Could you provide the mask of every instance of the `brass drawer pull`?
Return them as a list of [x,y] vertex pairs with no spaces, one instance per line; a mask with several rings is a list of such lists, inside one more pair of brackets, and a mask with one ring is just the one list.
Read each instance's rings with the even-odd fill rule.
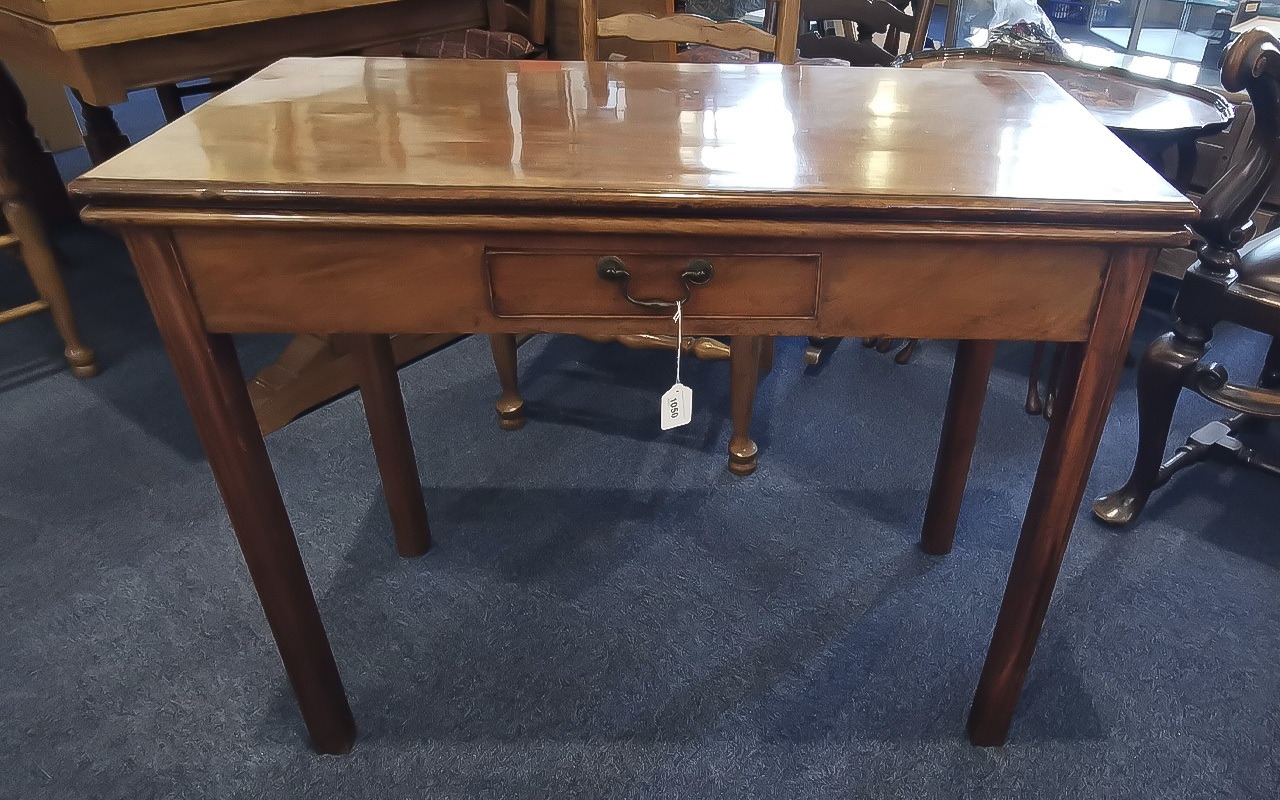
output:
[[685,297],[679,301],[672,301],[656,299],[638,299],[631,296],[628,290],[631,276],[622,260],[615,256],[604,256],[597,262],[597,273],[603,280],[621,284],[621,290],[625,299],[636,306],[652,309],[661,309],[674,308],[690,299],[693,286],[707,284],[714,275],[713,265],[705,259],[698,258],[691,260],[680,276],[685,286]]

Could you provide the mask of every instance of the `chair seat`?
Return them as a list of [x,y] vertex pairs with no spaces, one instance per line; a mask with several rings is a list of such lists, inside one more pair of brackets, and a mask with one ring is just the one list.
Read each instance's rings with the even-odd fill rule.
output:
[[1254,239],[1241,248],[1241,262],[1239,270],[1240,282],[1255,289],[1261,290],[1280,297],[1280,228]]
[[1280,336],[1280,229],[1259,237],[1244,245],[1240,251],[1239,278],[1228,292],[1220,311],[1223,319],[1274,336]]
[[494,59],[524,59],[537,49],[533,43],[523,36],[512,32],[469,29],[443,33],[422,38],[410,44],[405,52],[405,56],[431,58]]

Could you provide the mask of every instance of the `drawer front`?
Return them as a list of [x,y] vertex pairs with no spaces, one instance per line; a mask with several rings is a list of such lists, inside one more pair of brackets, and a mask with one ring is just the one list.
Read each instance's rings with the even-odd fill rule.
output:
[[817,254],[664,254],[612,251],[487,249],[485,257],[494,314],[499,317],[644,317],[661,315],[670,311],[643,308],[625,300],[621,284],[604,280],[597,273],[597,264],[604,257],[618,258],[631,276],[628,291],[631,297],[644,300],[677,301],[687,293],[681,275],[697,258],[712,263],[713,275],[704,285],[693,285],[683,313],[690,318],[816,318],[820,262]]

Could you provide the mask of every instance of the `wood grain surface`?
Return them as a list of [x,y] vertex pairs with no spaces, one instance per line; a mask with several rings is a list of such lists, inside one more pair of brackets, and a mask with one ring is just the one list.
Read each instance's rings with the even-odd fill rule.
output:
[[[788,208],[851,217],[891,214],[953,220],[980,218],[1141,226],[1194,217],[1196,208],[1044,74],[933,70],[870,70],[772,65],[520,62],[331,58],[283,60],[77,181],[76,190],[93,198],[143,196],[205,207],[230,204],[365,207],[526,208],[616,213],[638,207],[706,212],[716,205],[763,216]],[[1064,140],[1089,159],[1062,158]]]

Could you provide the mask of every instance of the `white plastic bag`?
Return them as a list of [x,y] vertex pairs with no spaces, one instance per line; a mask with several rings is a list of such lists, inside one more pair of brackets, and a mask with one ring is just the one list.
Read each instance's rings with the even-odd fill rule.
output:
[[1062,41],[1049,17],[1035,0],[967,0],[962,8],[963,28],[968,30],[968,36],[964,38],[964,46],[983,47],[990,45],[1002,45],[1049,55],[1062,55]]

